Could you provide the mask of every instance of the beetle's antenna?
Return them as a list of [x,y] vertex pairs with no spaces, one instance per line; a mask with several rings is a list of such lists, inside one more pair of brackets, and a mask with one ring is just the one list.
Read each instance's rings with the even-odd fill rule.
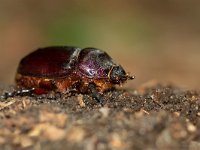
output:
[[135,79],[135,76],[131,76],[128,74],[127,75],[126,74],[127,80],[131,80]]

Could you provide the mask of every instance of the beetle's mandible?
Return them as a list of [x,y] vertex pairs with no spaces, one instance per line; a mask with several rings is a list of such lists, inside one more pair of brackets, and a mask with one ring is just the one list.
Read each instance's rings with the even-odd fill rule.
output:
[[92,97],[101,102],[101,97],[105,90],[112,88],[114,85],[121,84],[128,80],[135,78],[127,74],[121,65],[116,64],[109,55],[105,52],[99,49],[93,48],[85,48],[83,49],[74,47],[60,46],[55,46],[53,47],[40,48],[33,52],[28,55],[21,60],[18,67],[16,77],[16,84],[24,89],[28,89],[35,94],[43,94],[47,93],[51,91],[63,92],[67,90],[74,89],[79,93],[88,93],[92,95]]

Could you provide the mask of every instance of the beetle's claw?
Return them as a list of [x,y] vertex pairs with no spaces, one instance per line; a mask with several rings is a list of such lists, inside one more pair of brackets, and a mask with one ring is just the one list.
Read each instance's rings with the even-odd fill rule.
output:
[[8,93],[4,93],[4,94],[0,96],[0,100],[7,99],[8,98],[7,94],[8,96]]

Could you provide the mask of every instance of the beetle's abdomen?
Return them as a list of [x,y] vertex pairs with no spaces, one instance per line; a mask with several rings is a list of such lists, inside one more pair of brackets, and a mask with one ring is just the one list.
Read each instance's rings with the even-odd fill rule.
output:
[[47,78],[63,77],[69,75],[74,68],[74,66],[70,66],[68,65],[73,65],[73,63],[71,64],[69,63],[71,59],[72,55],[73,57],[77,50],[77,48],[71,47],[49,47],[45,48],[42,48],[37,50],[23,58],[20,63],[18,69],[17,73],[22,74],[20,75],[39,77],[49,77]]

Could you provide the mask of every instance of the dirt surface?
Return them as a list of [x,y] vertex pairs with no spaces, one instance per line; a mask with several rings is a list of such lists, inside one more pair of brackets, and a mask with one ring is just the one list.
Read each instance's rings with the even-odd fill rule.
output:
[[80,150],[84,149],[91,150],[96,149],[100,150],[109,149],[132,149],[136,150],[145,149],[151,150],[158,149],[166,150],[171,149],[192,149],[190,150],[200,149],[200,124],[199,120],[200,112],[200,97],[199,92],[191,91],[184,91],[171,86],[152,85],[154,86],[141,87],[137,89],[117,89],[109,91],[104,95],[105,100],[103,107],[99,104],[88,95],[74,94],[75,95],[65,94],[60,96],[51,94],[40,97],[15,97],[0,101],[0,149],[10,150],[15,149],[54,150],[67,149]]

